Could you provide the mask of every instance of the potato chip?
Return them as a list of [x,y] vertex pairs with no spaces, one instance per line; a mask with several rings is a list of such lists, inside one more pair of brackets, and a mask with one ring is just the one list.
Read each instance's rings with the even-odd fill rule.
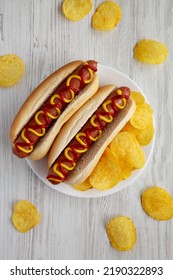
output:
[[92,25],[95,29],[105,31],[114,29],[121,19],[122,15],[121,7],[116,3],[111,1],[106,1],[99,6],[95,12],[92,18]]
[[28,231],[39,223],[40,219],[40,215],[38,212],[37,208],[29,202],[25,200],[22,200],[15,204],[14,207],[12,218],[12,221],[16,229],[21,232],[24,233]]
[[136,134],[138,130],[139,129],[137,129],[131,125],[130,121],[129,120],[123,128],[122,128],[121,132],[126,131],[131,133],[135,135],[136,137]]
[[145,103],[145,99],[143,95],[139,92],[131,92],[131,96],[135,102],[137,106],[139,104]]
[[145,129],[151,125],[153,121],[153,111],[150,105],[145,103],[144,104],[140,104],[136,106],[136,109],[134,114],[133,115],[130,120],[131,125],[136,128],[141,129]]
[[110,148],[115,155],[118,160],[118,162],[121,162],[129,168],[127,169],[136,169],[144,167],[145,159],[144,153],[139,144],[136,138],[132,133],[124,131],[122,131],[117,135],[111,143],[110,146]]
[[120,251],[126,251],[131,250],[134,246],[136,242],[137,238],[136,229],[135,225],[131,219],[125,216],[121,216],[114,218],[109,221],[106,227],[107,234],[111,244],[113,247],[114,248]]
[[131,176],[132,170],[132,166],[125,161],[123,160],[125,159],[122,160],[119,158],[117,153],[113,155],[115,156],[113,157],[115,157],[117,161],[121,171],[120,174],[120,180],[124,180]]
[[166,45],[160,42],[152,40],[144,39],[138,42],[134,48],[134,56],[138,61],[151,64],[158,64],[163,63],[166,59],[168,54],[168,50]]
[[168,220],[172,218],[173,218],[173,200],[169,193],[164,189],[160,187],[156,186],[153,186],[144,191],[141,196],[141,200],[142,206],[144,210],[148,215],[154,219],[161,221],[162,220]]
[[119,159],[118,163],[121,169],[121,173],[120,178],[122,180],[124,180],[131,176],[132,172],[132,168],[133,169],[130,163],[126,164],[128,163],[124,161],[120,161]]
[[152,140],[154,136],[155,130],[154,126],[153,121],[152,121],[151,125],[145,129],[138,129],[132,126],[130,122],[127,123],[122,130],[122,131],[126,131],[130,132],[136,136],[138,142],[141,146],[145,146],[149,144]]
[[73,21],[78,21],[82,19],[91,11],[92,7],[92,1],[90,0],[64,0],[62,7],[62,10],[66,18]]
[[73,185],[73,189],[74,188],[80,191],[86,191],[92,188],[92,186],[90,182],[89,183],[89,178],[88,178],[82,183],[77,185]]
[[9,55],[0,56],[0,86],[4,87],[8,87],[13,85],[17,83],[21,78],[24,72],[24,64],[21,58],[14,54],[7,54]]
[[152,121],[152,124],[148,127],[145,129],[139,130],[137,129],[136,133],[136,137],[138,141],[141,146],[145,146],[149,144],[150,144],[150,143],[152,140],[154,136],[155,130],[153,123]]
[[131,167],[124,164],[124,167],[120,170],[122,170],[121,175],[121,180],[125,180],[129,177],[131,176],[132,172],[132,171]]
[[121,170],[116,159],[113,154],[108,147],[107,147],[103,154],[98,163],[89,177],[89,180],[91,184],[94,188],[102,190],[106,190],[111,188],[115,186],[120,180]]

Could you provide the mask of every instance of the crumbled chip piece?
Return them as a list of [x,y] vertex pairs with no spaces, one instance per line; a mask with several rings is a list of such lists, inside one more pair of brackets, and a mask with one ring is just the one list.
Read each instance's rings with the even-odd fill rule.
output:
[[142,206],[145,212],[154,219],[161,221],[162,220],[168,220],[172,218],[173,218],[173,200],[169,193],[164,189],[160,187],[156,186],[154,186],[149,188],[142,192],[141,199]]
[[145,129],[138,129],[132,126],[130,122],[127,123],[122,130],[123,131],[127,131],[135,135],[139,144],[142,146],[146,146],[146,145],[150,144],[150,143],[152,140],[154,136],[155,130],[154,126],[153,121],[152,121],[151,125]]
[[77,185],[73,185],[73,189],[74,188],[80,191],[86,191],[92,188],[92,186],[90,182],[89,183],[89,178],[88,178],[82,183]]
[[9,55],[0,56],[0,86],[4,87],[8,87],[13,85],[17,83],[21,78],[24,72],[24,64],[21,58],[14,54],[7,54]]
[[145,99],[143,95],[139,92],[136,92],[132,91],[131,93],[131,97],[132,97],[136,104],[136,105],[140,104],[145,103]]
[[153,121],[153,111],[150,105],[145,103],[144,104],[140,104],[136,106],[136,109],[134,114],[133,115],[130,120],[131,125],[136,128],[141,129],[145,129],[151,125]]
[[91,11],[92,7],[92,1],[90,0],[64,0],[62,7],[62,10],[66,18],[73,21],[78,21],[82,19]]
[[122,15],[121,7],[116,3],[111,1],[106,1],[99,6],[95,12],[92,18],[92,25],[95,29],[105,31],[114,29],[115,27],[121,19]]
[[115,155],[118,160],[118,162],[122,163],[127,166],[127,170],[138,169],[143,167],[145,162],[145,158],[144,153],[139,144],[136,138],[132,133],[124,131],[122,131],[117,135],[111,143],[110,146],[110,148]]
[[94,188],[102,190],[106,190],[111,188],[115,186],[120,180],[121,170],[116,159],[113,154],[108,147],[107,147],[103,154],[98,163],[89,177],[89,180],[91,184]]
[[40,215],[37,209],[34,205],[29,202],[25,200],[22,200],[15,204],[14,207],[12,218],[12,221],[16,229],[21,232],[24,233],[28,231],[39,223],[40,219]]
[[144,39],[138,42],[134,48],[134,56],[138,61],[151,64],[158,64],[163,63],[166,59],[168,54],[168,50],[166,45],[160,42],[152,40]]
[[136,229],[135,225],[131,219],[125,216],[121,216],[114,218],[109,221],[106,227],[107,234],[111,244],[113,247],[114,248],[120,251],[126,251],[131,250],[134,246],[136,242],[137,238]]

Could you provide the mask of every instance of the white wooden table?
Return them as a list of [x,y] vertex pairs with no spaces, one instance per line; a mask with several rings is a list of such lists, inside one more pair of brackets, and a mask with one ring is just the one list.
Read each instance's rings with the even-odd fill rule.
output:
[[[173,152],[173,77],[173,0],[119,0],[123,13],[123,17],[117,28],[110,32],[99,32],[91,28],[91,17],[96,7],[104,1],[100,0],[94,1],[92,12],[80,22],[69,22],[61,13],[61,1],[55,0],[0,0],[0,55],[12,53],[18,54],[25,62],[25,73],[21,81],[12,88],[0,88],[0,213],[0,259],[173,259],[173,220],[165,222],[158,222],[150,218],[143,212],[140,201],[140,193],[147,187],[154,185],[159,185],[165,188],[173,195],[173,178],[172,174]],[[110,66],[126,74],[135,81],[143,90],[154,109],[156,122],[156,138],[153,156],[144,172],[135,183],[122,191],[113,195],[94,199],[84,199],[67,196],[53,190],[44,185],[31,170],[26,161],[18,159],[12,155],[8,133],[13,118],[20,106],[33,88],[48,75],[56,69],[68,62],[77,59],[94,59],[102,64]],[[135,248],[128,252],[118,252],[110,246],[105,229],[105,223],[111,218],[119,215],[126,215],[132,218],[136,225],[138,238]],[[145,65],[133,60],[133,48],[137,41],[143,38],[155,39],[166,43],[169,49],[169,56],[166,63],[157,66]],[[41,215],[41,221],[38,227],[25,234],[18,233],[11,224],[12,205],[20,199],[27,199],[37,206]]]

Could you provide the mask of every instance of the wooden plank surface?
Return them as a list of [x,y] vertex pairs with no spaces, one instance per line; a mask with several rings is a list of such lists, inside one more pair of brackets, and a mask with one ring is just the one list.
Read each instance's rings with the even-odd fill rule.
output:
[[[89,15],[79,22],[69,22],[61,13],[61,1],[55,0],[0,0],[0,55],[14,53],[20,56],[25,62],[25,73],[21,81],[12,88],[0,88],[0,220],[0,259],[173,259],[173,221],[157,222],[146,215],[141,208],[140,197],[141,191],[152,185],[159,185],[165,188],[173,195],[173,178],[172,173],[173,151],[173,81],[172,77],[173,69],[173,0],[167,0],[122,0],[116,1],[122,6],[123,16],[117,28],[110,32],[101,32],[94,30],[91,26],[91,16],[98,5],[104,1],[100,0],[93,1],[93,8]],[[67,196],[48,188],[33,173],[25,161],[12,156],[10,143],[8,135],[11,122],[16,112],[31,90],[42,80],[53,71],[68,62],[77,59],[94,59],[105,65],[115,68],[126,74],[135,81],[143,90],[154,109],[156,124],[156,136],[154,153],[147,167],[141,176],[131,185],[122,191],[113,195],[94,199],[84,199]],[[118,252],[110,246],[105,230],[105,223],[111,218],[119,215],[126,215],[132,218],[136,225],[138,238],[135,248],[128,252]],[[155,66],[141,64],[133,59],[133,48],[137,41],[143,38],[154,39],[166,43],[169,49],[169,55],[167,61],[163,64]],[[25,234],[18,233],[11,224],[12,204],[21,199],[27,199],[37,206],[41,214],[41,221],[38,227]]]

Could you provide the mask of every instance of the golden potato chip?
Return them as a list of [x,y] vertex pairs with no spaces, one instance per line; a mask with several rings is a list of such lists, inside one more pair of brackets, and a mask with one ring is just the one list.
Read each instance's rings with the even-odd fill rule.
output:
[[121,173],[120,178],[122,180],[124,180],[131,176],[132,172],[132,168],[133,169],[130,163],[127,164],[125,161],[120,161],[119,159],[118,163],[121,169]]
[[135,102],[137,106],[139,104],[145,103],[145,99],[143,95],[139,92],[131,92],[131,96]]
[[133,115],[130,120],[131,125],[136,128],[141,129],[145,129],[151,125],[153,121],[153,111],[150,105],[145,103],[144,104],[140,104],[136,106],[136,109],[134,114]]
[[156,186],[153,186],[144,191],[141,196],[141,200],[142,206],[145,212],[154,219],[161,221],[162,220],[168,220],[172,218],[173,218],[173,200],[169,193],[164,189],[160,187]]
[[152,124],[148,127],[146,129],[142,129],[142,130],[137,129],[136,133],[136,137],[138,141],[141,146],[145,146],[149,144],[152,140],[154,136],[155,130],[153,123],[152,121]]
[[73,21],[78,21],[85,17],[91,10],[92,8],[92,1],[90,0],[64,0],[62,7],[62,10],[66,18]]
[[168,50],[166,45],[160,42],[152,40],[144,39],[138,42],[134,48],[134,56],[138,61],[151,64],[158,64],[163,63],[166,59],[168,54]]
[[139,144],[135,136],[131,133],[126,131],[122,131],[117,135],[111,143],[110,146],[110,148],[115,155],[118,160],[118,162],[123,163],[124,163],[124,167],[126,164],[128,171],[131,167],[131,169],[136,169],[144,167],[145,159],[144,153]]
[[4,87],[8,87],[13,85],[17,83],[21,78],[23,74],[24,70],[24,64],[21,58],[14,54],[7,54],[9,55],[0,56],[0,86]]
[[139,144],[138,143],[138,148],[137,148],[135,152],[134,150],[134,154],[133,158],[131,153],[131,158],[130,162],[133,167],[133,169],[139,169],[143,167],[145,163],[145,157],[144,153]]
[[115,27],[121,19],[122,15],[121,7],[116,3],[111,1],[107,1],[99,5],[92,18],[92,25],[95,29],[105,31],[114,29]]
[[14,207],[12,218],[12,221],[16,229],[21,232],[24,233],[28,231],[39,223],[40,219],[40,215],[36,207],[29,202],[25,200],[22,200],[15,204]]
[[134,127],[130,124],[130,122],[127,123],[121,131],[126,131],[130,132],[136,136],[138,142],[141,146],[145,146],[149,144],[152,140],[154,136],[155,130],[154,126],[153,121],[152,121],[151,125],[145,129],[138,129]]
[[121,171],[120,172],[120,180],[124,180],[131,176],[132,170],[133,169],[131,165],[125,161],[123,160],[125,159],[122,160],[119,158],[117,153],[115,154],[114,152],[114,157],[115,157],[117,161]]
[[89,178],[88,178],[82,183],[77,185],[73,185],[73,189],[74,188],[80,191],[86,191],[92,188],[92,186],[90,182],[89,183]]
[[109,221],[106,227],[107,234],[111,244],[113,247],[114,248],[120,251],[126,251],[131,250],[134,246],[136,242],[137,238],[136,229],[135,225],[131,219],[125,216],[121,216],[114,218]]
[[123,128],[122,128],[121,132],[126,131],[131,133],[135,135],[136,137],[136,132],[139,130],[137,129],[131,125],[130,121],[129,120]]
[[116,159],[113,154],[108,147],[107,147],[103,154],[98,163],[89,177],[89,180],[91,184],[94,188],[102,190],[106,190],[111,188],[115,186],[120,180],[120,174],[121,170]]

